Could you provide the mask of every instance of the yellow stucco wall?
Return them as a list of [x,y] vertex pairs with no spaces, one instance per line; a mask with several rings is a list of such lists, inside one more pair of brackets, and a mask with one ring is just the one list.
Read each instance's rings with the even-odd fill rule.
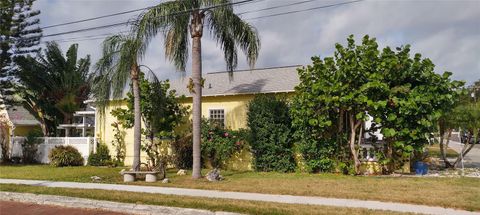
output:
[[[256,96],[252,94],[247,95],[215,96],[202,98],[202,113],[203,117],[208,118],[210,109],[224,109],[225,113],[225,119],[226,127],[230,129],[235,130],[242,128],[246,128],[247,124],[247,104]],[[110,111],[119,107],[126,108],[126,103],[117,101],[111,103],[106,110],[106,114],[102,119],[101,114],[97,113],[96,137],[99,138],[108,145],[111,153],[113,156],[114,149],[111,143],[114,135],[113,128],[111,125],[117,119],[111,115]],[[243,151],[234,155],[231,161],[228,162],[227,167],[230,169],[245,170],[252,170],[252,155],[247,151]],[[133,129],[125,129],[126,155],[125,165],[131,165],[133,158]],[[178,101],[183,105],[191,107],[192,102],[192,98],[185,98]],[[290,97],[292,93],[280,93],[276,96],[285,97]],[[146,155],[142,152],[142,162],[146,160]]]
[[39,125],[17,125],[14,130],[14,136],[27,136],[27,134],[31,131],[35,129],[37,129],[41,131],[41,129]]

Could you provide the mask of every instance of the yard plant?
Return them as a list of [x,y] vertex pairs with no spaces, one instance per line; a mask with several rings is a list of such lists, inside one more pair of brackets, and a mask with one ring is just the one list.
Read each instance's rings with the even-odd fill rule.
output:
[[293,146],[293,133],[291,127],[291,119],[288,106],[285,100],[279,99],[272,95],[261,95],[256,97],[248,104],[247,121],[247,125],[250,130],[250,135],[249,142],[254,159],[254,168],[259,171],[269,171],[290,172],[295,170],[295,164]]
[[[310,171],[327,171],[347,167],[359,175],[359,148],[365,132],[374,132],[378,130],[383,134],[385,145],[376,155],[382,165],[384,173],[390,173],[401,166],[415,153],[421,153],[428,142],[429,135],[436,130],[434,124],[444,107],[453,104],[454,96],[458,94],[464,83],[450,80],[451,72],[446,72],[441,75],[434,72],[434,63],[418,54],[410,57],[410,46],[406,45],[392,50],[389,46],[380,51],[375,39],[368,36],[363,37],[362,43],[357,45],[352,35],[347,40],[347,45],[336,44],[336,50],[333,57],[312,57],[312,64],[298,70],[301,82],[297,88],[292,104],[293,125],[301,153]],[[373,125],[367,130],[362,126],[371,117]]]
[[71,146],[67,146],[59,145],[54,148],[50,151],[48,156],[50,160],[50,165],[54,166],[54,167],[75,166],[82,166],[84,162],[84,160],[80,153],[79,153],[77,149]]

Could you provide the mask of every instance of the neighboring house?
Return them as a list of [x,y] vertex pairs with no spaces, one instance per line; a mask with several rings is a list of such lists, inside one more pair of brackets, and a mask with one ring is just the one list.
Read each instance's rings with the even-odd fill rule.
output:
[[30,131],[34,129],[38,129],[41,130],[40,123],[28,110],[21,106],[11,106],[13,107],[8,107],[6,111],[11,122],[13,123],[14,127],[12,131],[12,135],[15,136],[26,136]]
[[[202,106],[202,113],[203,117],[223,122],[226,127],[234,130],[247,127],[247,105],[252,98],[258,94],[273,94],[286,97],[293,95],[294,87],[299,84],[299,80],[297,70],[300,66],[291,66],[235,71],[232,75],[227,72],[206,73],[203,77],[205,80],[203,91]],[[112,101],[105,111],[105,115],[97,114],[95,133],[99,139],[110,147],[110,151],[114,151],[112,144],[114,135],[112,123],[117,122],[116,118],[111,115],[110,111],[119,107],[126,108],[126,103],[119,101]],[[191,95],[187,88],[189,82],[189,78],[184,78],[171,81],[171,89],[176,90],[178,96],[187,96],[183,99],[180,99],[180,103],[191,107],[192,101]],[[133,129],[127,129],[124,131],[126,146],[126,157],[125,164],[130,165],[133,159]],[[249,160],[249,161],[240,163],[232,164],[232,167],[238,169],[251,169],[250,162],[251,156],[245,152],[241,154],[239,160]],[[145,155],[142,151],[142,159],[145,159]]]

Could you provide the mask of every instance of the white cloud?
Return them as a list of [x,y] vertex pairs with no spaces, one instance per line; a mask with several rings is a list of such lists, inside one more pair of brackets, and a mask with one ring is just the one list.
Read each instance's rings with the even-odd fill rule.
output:
[[[432,60],[437,65],[436,70],[440,72],[447,70],[454,73],[453,77],[471,82],[480,78],[480,19],[480,1],[390,1],[370,0],[347,5],[251,21],[258,28],[262,42],[262,47],[257,67],[277,66],[309,63],[312,55],[332,55],[335,42],[345,43],[347,35],[354,34],[358,40],[365,34],[376,37],[380,45],[394,47],[406,44],[412,44],[412,51],[421,53]],[[39,0],[36,7],[42,10],[41,21],[43,26],[76,20],[144,7],[156,4],[161,1],[133,0]],[[164,57],[162,39],[154,39],[143,62],[158,71],[166,72],[170,78],[178,76],[173,66]],[[221,51],[214,41],[210,40],[207,34],[203,40],[203,67],[205,72],[224,70],[225,66]],[[120,16],[57,28],[47,29],[44,34],[95,26],[124,21],[134,14]],[[244,19],[297,9],[301,9],[340,2],[329,0],[327,1],[317,1],[292,7],[254,13],[244,15]],[[101,39],[92,41],[80,41],[80,55],[91,54],[94,60],[98,59],[101,48]],[[291,0],[267,0],[237,7],[236,11],[247,11],[291,3]],[[67,35],[60,37],[45,38],[44,40],[57,39],[99,34],[118,31],[125,28],[117,28]],[[239,68],[247,68],[244,55],[239,52]],[[65,50],[68,43],[61,43]]]

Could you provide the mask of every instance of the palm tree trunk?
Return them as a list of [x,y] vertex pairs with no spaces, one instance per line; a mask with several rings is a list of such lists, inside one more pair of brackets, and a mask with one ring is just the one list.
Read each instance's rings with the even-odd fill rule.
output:
[[192,112],[193,116],[193,165],[192,178],[197,179],[201,177],[201,150],[200,146],[201,142],[201,118],[202,114],[201,108],[202,86],[202,71],[201,48],[201,36],[197,36],[192,38],[192,79],[194,84],[193,99],[193,108]]
[[138,72],[135,67],[132,72],[132,84],[134,100],[134,140],[133,159],[132,168],[135,170],[139,170],[140,166],[140,157],[141,135],[141,119],[140,98],[140,92],[138,80]]

